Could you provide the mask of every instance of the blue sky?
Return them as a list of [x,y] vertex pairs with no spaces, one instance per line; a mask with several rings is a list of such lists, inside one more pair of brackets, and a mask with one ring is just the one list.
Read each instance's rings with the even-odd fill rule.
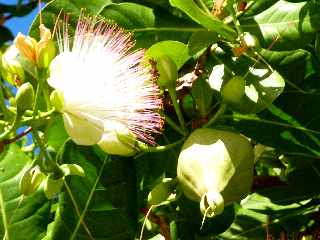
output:
[[[30,26],[34,18],[38,12],[38,8],[36,8],[29,14],[23,17],[17,18],[19,17],[12,18],[5,23],[5,27],[6,25],[12,32],[14,36],[17,35],[18,32],[23,32],[21,33],[27,34]],[[16,4],[17,2],[17,0],[0,0],[0,3],[5,4]],[[27,1],[22,1],[25,2]]]

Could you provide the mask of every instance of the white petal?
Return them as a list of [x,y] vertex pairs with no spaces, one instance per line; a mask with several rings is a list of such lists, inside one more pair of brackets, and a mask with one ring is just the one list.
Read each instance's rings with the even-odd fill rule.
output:
[[129,129],[128,129],[124,126],[122,124],[111,121],[106,121],[105,124],[105,131],[99,143],[98,144],[102,150],[109,154],[119,155],[126,156],[131,156],[135,154],[136,153],[135,144],[136,139],[135,138],[132,134]]
[[103,132],[103,124],[96,121],[89,120],[78,115],[68,114],[69,113],[64,113],[63,115],[64,125],[68,134],[74,142],[80,145],[93,145],[97,143],[101,139]]

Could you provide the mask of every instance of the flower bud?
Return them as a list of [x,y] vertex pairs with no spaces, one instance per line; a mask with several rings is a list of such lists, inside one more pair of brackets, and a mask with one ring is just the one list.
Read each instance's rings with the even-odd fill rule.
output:
[[104,133],[101,139],[98,144],[102,150],[109,154],[119,155],[124,156],[131,156],[135,154],[137,150],[136,149],[136,137],[123,125],[119,123],[113,121],[109,121],[105,123],[104,132]]
[[50,101],[51,103],[58,112],[62,112],[64,104],[64,100],[63,93],[57,90],[54,90],[50,95]]
[[39,28],[40,28],[40,34],[41,38],[36,47],[36,56],[37,64],[39,68],[48,68],[52,60],[56,55],[56,47],[52,39],[51,38],[51,34],[50,29],[46,28],[42,23]]
[[19,53],[18,49],[14,46],[10,46],[5,52],[2,56],[1,59],[2,70],[1,72],[4,79],[10,83],[10,84],[15,85],[15,84],[17,80],[20,82],[24,82],[25,78],[25,74],[21,63],[18,58]]
[[249,193],[253,179],[254,157],[252,145],[246,138],[236,133],[226,131],[202,128],[194,131],[188,138],[184,144],[178,160],[177,173],[177,177],[185,196],[191,200],[199,202],[201,213],[206,217],[212,217],[222,213],[225,205],[232,202],[241,200]]
[[44,176],[39,167],[40,166],[36,166],[26,171],[23,175],[20,181],[20,183],[19,185],[21,193],[26,196],[30,195],[36,191],[40,185],[42,181]]
[[175,63],[169,56],[165,55],[163,55],[157,59],[157,68],[159,75],[157,82],[159,87],[162,89],[175,89],[176,83],[176,81],[178,77],[178,72],[177,67]]
[[23,114],[25,110],[31,110],[33,106],[34,102],[34,94],[35,96],[34,90],[31,84],[29,83],[24,83],[19,87],[15,98],[16,99],[17,111],[18,116],[19,114]]
[[14,41],[14,43],[16,47],[19,51],[21,55],[29,60],[34,63],[36,63],[36,48],[37,42],[34,38],[27,36],[23,35],[22,33],[18,33]]

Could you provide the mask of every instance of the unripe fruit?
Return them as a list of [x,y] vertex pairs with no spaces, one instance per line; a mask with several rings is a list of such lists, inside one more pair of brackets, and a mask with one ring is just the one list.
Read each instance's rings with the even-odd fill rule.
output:
[[157,59],[157,68],[159,75],[157,82],[159,87],[162,89],[175,89],[176,83],[176,81],[178,77],[178,71],[177,67],[175,63],[169,56],[165,55],[163,55]]
[[231,132],[219,130],[202,128],[194,131],[189,137],[184,144],[178,160],[177,172],[177,176],[183,191],[186,197],[192,200],[200,203],[200,209],[203,215],[207,217],[212,217],[222,213],[225,205],[234,201],[238,201],[244,198],[248,193],[250,189],[253,177],[254,156],[252,147],[249,141],[244,137],[239,134]]
[[22,113],[23,115],[24,111],[32,109],[34,102],[34,97],[35,95],[33,87],[30,83],[24,83],[19,87],[15,97],[16,101],[17,109],[17,113],[21,115]]

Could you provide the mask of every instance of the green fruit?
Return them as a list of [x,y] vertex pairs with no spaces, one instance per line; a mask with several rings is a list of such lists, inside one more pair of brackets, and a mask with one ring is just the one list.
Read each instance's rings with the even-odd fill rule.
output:
[[16,103],[17,109],[18,114],[23,114],[24,111],[33,109],[32,108],[34,103],[34,99],[35,95],[33,87],[30,83],[24,83],[18,88],[15,99],[16,99]]
[[175,89],[176,83],[176,81],[178,77],[178,71],[177,67],[175,63],[170,57],[166,55],[163,55],[157,59],[157,68],[159,75],[157,82],[159,87],[162,89]]
[[239,134],[231,132],[219,130],[202,128],[194,131],[189,137],[184,144],[178,160],[177,172],[177,176],[183,191],[186,197],[192,200],[200,203],[200,209],[203,215],[207,217],[212,217],[222,213],[224,206],[229,203],[243,199],[249,192],[253,177],[254,155],[251,143],[244,137]]

